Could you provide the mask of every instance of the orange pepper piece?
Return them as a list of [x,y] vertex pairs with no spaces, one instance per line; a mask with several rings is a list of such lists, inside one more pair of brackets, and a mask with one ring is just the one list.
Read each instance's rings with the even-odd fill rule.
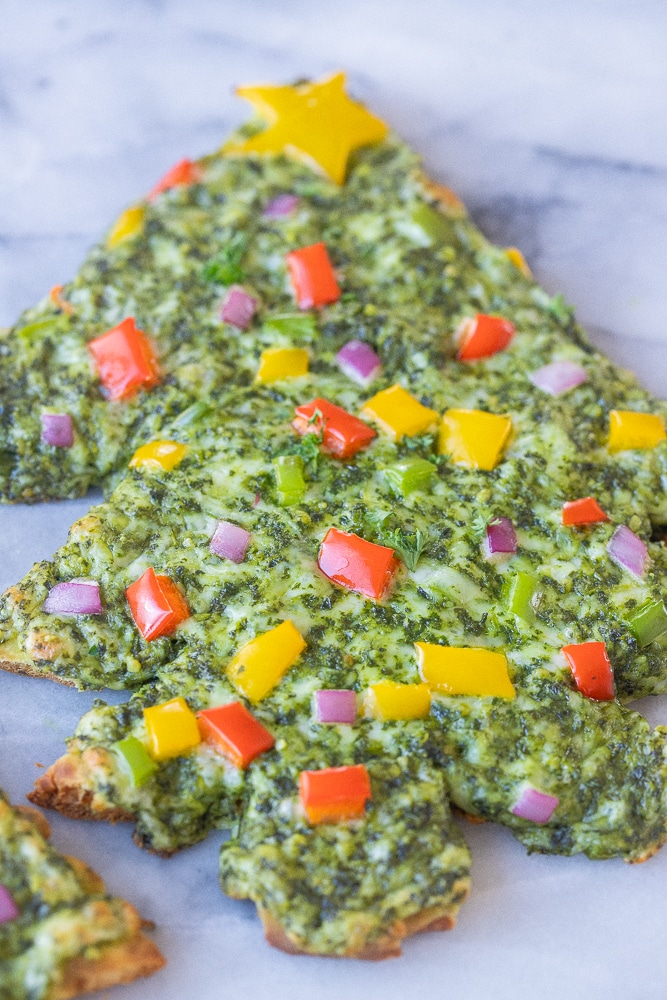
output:
[[607,515],[601,508],[593,496],[572,501],[568,501],[563,504],[562,513],[562,524],[568,526],[576,526],[608,521],[609,519]]
[[325,244],[321,242],[288,253],[285,257],[299,308],[308,309],[325,305],[337,301],[340,297],[340,290]]
[[94,359],[100,379],[110,400],[118,400],[127,398],[135,394],[141,387],[148,388],[156,384],[159,378],[156,358],[150,341],[144,332],[136,327],[134,318],[128,317],[117,326],[89,342],[88,347]]
[[460,329],[460,339],[457,359],[461,361],[470,361],[489,357],[496,353],[505,349],[513,338],[515,331],[513,324],[501,317],[484,314],[478,314],[473,318],[466,320]]
[[311,824],[330,823],[365,817],[365,803],[372,798],[370,779],[365,765],[354,765],[310,771],[301,771],[299,782],[301,803]]
[[577,644],[572,644],[562,647],[562,651],[568,661],[577,689],[589,699],[606,701],[614,699],[614,681],[612,667],[607,654],[605,643],[601,641],[593,641]]
[[[369,444],[372,439],[376,437],[376,432],[368,425],[343,409],[320,397],[311,402],[296,407],[293,428],[301,435],[308,433],[322,433],[322,443],[325,450],[337,458],[347,459]],[[322,418],[315,416],[318,410]]]
[[318,567],[333,582],[375,600],[380,600],[387,592],[399,564],[395,557],[393,549],[367,541],[355,534],[343,532],[335,528],[330,528],[322,542],[318,557]]
[[202,175],[199,166],[186,158],[179,162],[166,173],[154,187],[147,196],[147,200],[151,202],[161,193],[177,186],[186,186],[196,183],[200,180]]
[[151,641],[162,636],[171,634],[177,626],[190,617],[190,610],[187,602],[174,582],[168,576],[156,574],[151,566],[143,575],[126,589],[126,595],[134,621],[142,636],[147,641]]
[[73,315],[75,311],[74,307],[66,300],[62,296],[63,285],[56,285],[51,288],[49,295],[51,302],[64,313],[67,315]]
[[238,767],[244,769],[260,754],[272,748],[275,743],[275,739],[248,710],[241,702],[235,701],[225,705],[203,710],[196,714],[202,739],[212,744]]

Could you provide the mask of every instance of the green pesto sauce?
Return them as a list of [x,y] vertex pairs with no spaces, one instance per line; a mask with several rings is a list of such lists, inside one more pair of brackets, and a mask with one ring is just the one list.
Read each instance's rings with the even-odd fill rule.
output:
[[[40,563],[0,605],[0,635],[6,651],[82,687],[135,689],[126,706],[98,706],[83,718],[69,749],[76,757],[130,735],[146,740],[142,708],[182,694],[194,711],[237,698],[224,667],[240,646],[289,617],[309,644],[282,682],[252,711],[276,737],[276,747],[242,774],[207,745],[163,764],[142,788],[134,789],[111,752],[86,775],[95,805],[118,804],[136,815],[138,841],[166,853],[201,839],[212,828],[231,827],[238,833],[222,854],[222,886],[251,898],[289,925],[294,939],[337,953],[357,917],[353,897],[367,872],[359,908],[389,908],[371,933],[379,936],[392,920],[460,895],[466,868],[464,852],[447,818],[440,782],[458,807],[509,826],[530,849],[596,857],[641,855],[665,838],[665,739],[620,702],[667,689],[664,636],[640,650],[627,618],[646,599],[663,600],[667,554],[651,533],[667,521],[663,484],[667,447],[609,455],[605,445],[610,408],[666,413],[635,381],[592,349],[561,300],[547,297],[461,215],[442,215],[442,226],[429,235],[415,220],[430,202],[410,152],[394,139],[359,154],[346,186],[338,189],[284,158],[210,157],[202,184],[169,193],[148,207],[144,235],[111,251],[96,249],[64,294],[78,311],[68,320],[43,303],[3,345],[22,363],[21,393],[13,393],[4,425],[8,498],[71,495],[101,477],[116,489],[78,525],[53,560]],[[356,414],[372,394],[397,382],[439,413],[454,406],[512,415],[513,434],[503,459],[491,473],[468,469],[438,454],[432,434],[393,442],[382,434],[346,463],[299,444],[290,425],[295,406],[320,395]],[[513,700],[437,696],[428,720],[383,723],[361,718],[352,726],[319,726],[312,719],[311,698],[320,687],[364,689],[380,679],[418,682],[414,641],[503,649],[518,696]],[[347,827],[309,831],[297,811],[297,782],[300,769],[373,761],[378,810],[367,819],[374,839]],[[159,387],[120,405],[104,402],[86,356],[85,341],[130,314],[156,339],[164,378]],[[316,568],[319,543],[332,525],[405,553],[394,587],[378,604],[332,585]],[[286,251],[324,239],[341,280],[342,298],[292,333],[281,317],[295,311],[284,262]],[[180,584],[193,614],[171,637],[145,643],[131,620],[124,590],[150,565]],[[577,693],[560,651],[564,644],[604,639],[614,668],[618,702],[598,704]],[[38,442],[39,373],[55,344],[72,367],[49,370],[49,407],[58,399],[76,415],[78,451],[56,453]],[[461,319],[477,312],[500,313],[517,327],[510,348],[482,362],[459,364],[453,334]],[[250,329],[242,334],[218,320],[224,286],[214,283],[222,247],[238,245],[243,232],[243,251],[234,262],[262,306]],[[99,580],[105,614],[67,619],[42,613],[51,586],[76,576]],[[268,386],[252,385],[262,349],[299,343],[311,351],[310,374]],[[611,562],[605,548],[616,525],[626,524],[649,544],[651,565],[640,581]],[[382,358],[382,373],[364,391],[339,372],[335,354],[351,338],[366,340]],[[134,447],[159,436],[189,445],[185,459],[170,473],[123,469]],[[556,359],[570,359],[587,369],[588,382],[555,400],[531,385],[529,373]],[[513,519],[520,549],[508,562],[492,566],[481,554],[485,525],[499,515]],[[253,534],[245,560],[238,565],[216,557],[208,548],[217,520],[231,520]],[[289,508],[281,505],[273,472],[274,459],[298,451],[304,459],[305,495]],[[510,812],[526,782],[560,799],[552,820],[539,827]],[[612,520],[581,530],[561,526],[562,502],[593,494]],[[435,472],[422,487],[401,497],[384,471],[411,457],[431,461]],[[520,571],[538,580],[533,620],[525,622],[506,607],[507,579]],[[261,207],[284,190],[301,194],[298,211],[284,220],[265,220]],[[402,795],[420,821],[414,831],[395,815]],[[447,830],[444,848],[433,840],[438,827]],[[411,889],[398,905],[399,883]]]
[[64,857],[51,848],[38,831],[32,820],[11,807],[0,791],[0,883],[9,890],[19,911],[18,917],[0,926],[0,980],[3,1000],[47,1000],[58,984],[62,969],[67,960],[83,955],[92,959],[107,945],[119,943],[130,935],[126,904],[107,895],[97,887],[87,886],[83,875]]

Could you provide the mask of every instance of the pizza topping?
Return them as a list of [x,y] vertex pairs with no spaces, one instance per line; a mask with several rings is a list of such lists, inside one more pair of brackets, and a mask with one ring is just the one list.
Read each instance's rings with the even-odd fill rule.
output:
[[474,317],[464,320],[454,337],[458,344],[457,361],[471,361],[489,357],[505,349],[509,344],[515,333],[515,328],[512,323],[502,317],[483,314],[478,314]]
[[158,382],[157,360],[150,342],[145,333],[136,327],[134,318],[128,317],[117,326],[89,342],[88,347],[92,354],[102,383],[110,400],[126,399],[132,396],[141,388],[149,388]]
[[439,453],[448,455],[456,462],[478,469],[488,471],[494,469],[500,460],[511,433],[512,427],[512,417],[493,414],[479,410],[449,409],[443,414],[438,447]]
[[318,168],[339,186],[344,183],[349,155],[360,147],[381,141],[387,133],[387,125],[345,94],[345,74],[338,73],[319,81],[292,86],[244,86],[237,89],[238,94],[251,102],[257,112],[269,121],[268,127],[245,141],[240,149],[247,152],[272,153],[284,152]]
[[578,526],[607,521],[610,519],[601,508],[596,499],[592,497],[588,497],[582,499],[564,502],[562,510],[562,523],[566,526]]
[[256,637],[239,650],[227,666],[227,676],[235,687],[253,703],[261,701],[278,683],[283,676],[298,658],[306,646],[306,642],[292,622],[287,620],[271,630]]
[[134,621],[142,636],[148,642],[160,637],[172,634],[179,625],[190,617],[190,609],[185,599],[176,585],[168,576],[155,573],[153,568],[149,567],[140,578],[126,589],[126,595]]
[[83,579],[73,579],[73,580],[56,584],[50,591],[43,605],[44,610],[47,614],[68,615],[92,614],[96,615],[103,614],[98,581]]
[[667,631],[667,611],[662,601],[656,600],[646,602],[634,611],[627,620],[640,648],[644,648],[662,635]]
[[285,257],[298,306],[302,309],[318,307],[338,301],[341,293],[325,244],[321,242],[288,253]]
[[509,676],[506,655],[483,648],[451,647],[417,641],[415,645],[421,678],[432,688],[448,695],[461,695],[510,698],[515,698],[515,690]]
[[72,447],[74,443],[74,429],[71,415],[64,413],[58,414],[41,414],[41,429],[42,427],[41,440],[45,443],[55,447],[68,448]]
[[171,471],[180,463],[188,451],[188,446],[171,440],[153,441],[137,449],[129,463],[129,468],[144,468]]
[[535,622],[535,610],[534,606],[538,593],[538,581],[534,576],[523,571],[519,571],[509,579],[506,590],[506,608],[529,625]]
[[508,247],[505,251],[507,257],[524,276],[531,279],[533,278],[532,272],[522,252],[517,247]]
[[497,517],[486,526],[486,532],[483,547],[484,555],[491,561],[498,561],[517,552],[518,543],[513,522],[508,517]]
[[305,770],[300,773],[299,783],[301,803],[308,819],[311,824],[330,823],[364,818],[366,802],[372,799],[372,793],[369,774],[364,764],[350,766],[335,767],[312,771]]
[[352,690],[339,690],[328,689],[315,691],[313,698],[314,712],[317,722],[324,724],[351,724],[355,722],[357,712],[356,701],[356,693]]
[[75,309],[70,302],[63,298],[62,293],[64,285],[60,284],[52,287],[49,293],[49,297],[52,303],[66,315],[71,316],[75,314]]
[[263,322],[263,328],[265,332],[294,341],[312,342],[317,337],[318,331],[315,316],[311,313],[283,313],[266,317]]
[[283,218],[292,214],[296,209],[300,202],[300,198],[293,194],[283,193],[270,200],[266,205],[262,213],[265,218]]
[[237,564],[243,562],[251,537],[251,533],[237,525],[226,521],[219,521],[210,542],[210,551],[221,558],[228,559]]
[[238,767],[244,770],[258,756],[275,746],[275,739],[248,710],[238,700],[225,705],[200,711],[196,714],[202,739],[211,744]]
[[375,600],[380,600],[386,595],[399,565],[395,557],[394,549],[367,541],[355,534],[343,532],[333,527],[328,530],[321,544],[318,556],[318,567],[333,582]]
[[416,490],[427,489],[437,472],[437,467],[430,461],[420,458],[408,458],[382,470],[385,478],[394,491],[405,497]]
[[437,412],[426,407],[399,385],[397,384],[378,393],[364,405],[362,413],[377,423],[386,434],[396,441],[400,440],[403,436],[413,436],[435,428],[439,418]]
[[667,438],[663,418],[659,415],[629,411],[611,410],[609,416],[609,432],[608,447],[610,452],[614,453],[630,449],[651,449]]
[[531,786],[525,786],[517,802],[510,811],[514,815],[538,824],[544,824],[549,821],[559,804],[559,798],[540,791]]
[[258,383],[268,383],[287,378],[299,377],[308,373],[309,361],[309,352],[303,348],[270,348],[262,352],[260,356],[260,365],[254,380]]
[[258,306],[258,301],[250,295],[239,285],[233,285],[228,291],[221,305],[221,317],[222,321],[240,330],[246,330],[250,326]]
[[643,578],[648,567],[649,561],[648,549],[644,541],[640,538],[626,526],[622,525],[616,529],[607,546],[607,551],[612,560],[622,568],[627,570],[638,578]]
[[304,463],[301,455],[283,455],[274,459],[272,463],[276,481],[276,487],[280,506],[291,506],[302,501],[306,491],[306,483],[303,476]]
[[301,435],[309,433],[322,434],[322,445],[325,450],[336,458],[343,459],[349,458],[368,445],[376,436],[376,432],[364,422],[341,408],[320,397],[309,403],[300,405],[295,408],[295,417],[291,426]]
[[124,211],[119,217],[111,230],[107,239],[106,245],[108,249],[113,249],[119,244],[138,235],[143,231],[145,216],[145,210],[143,206],[132,206]]
[[151,202],[155,200],[159,194],[178,186],[187,186],[199,182],[202,178],[202,172],[200,167],[189,159],[184,158],[168,171],[155,186],[147,196],[147,200]]
[[594,700],[605,701],[614,699],[614,682],[613,673],[604,642],[598,641],[572,644],[563,647],[562,651],[568,662],[577,688],[583,695]]
[[431,702],[431,690],[427,683],[406,684],[389,681],[382,681],[370,686],[365,693],[363,702],[364,714],[368,717],[383,720],[408,720],[425,718],[430,714]]
[[130,777],[133,787],[137,788],[142,786],[157,771],[157,765],[142,742],[135,737],[129,736],[113,744],[112,748],[126,773]]
[[182,696],[142,710],[150,744],[150,754],[154,760],[160,761],[181,755],[199,745],[201,741],[197,718]]
[[546,365],[530,374],[528,378],[539,389],[555,397],[567,392],[588,380],[588,374],[583,367],[570,360],[560,360]]
[[0,883],[0,925],[4,924],[16,919],[21,914],[9,889]]
[[369,345],[362,341],[354,339],[347,342],[336,355],[336,359],[342,371],[355,382],[365,388],[377,377],[381,369],[381,360],[374,350]]

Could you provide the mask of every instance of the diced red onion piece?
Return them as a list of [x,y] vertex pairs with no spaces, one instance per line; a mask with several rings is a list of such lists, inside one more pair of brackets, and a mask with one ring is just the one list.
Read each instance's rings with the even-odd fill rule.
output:
[[535,371],[528,376],[531,382],[538,388],[553,396],[557,396],[578,386],[588,380],[588,374],[583,367],[570,360],[563,360],[553,362]]
[[19,910],[10,892],[4,885],[0,884],[0,925],[16,919],[19,915]]
[[221,317],[223,321],[241,330],[246,330],[250,325],[258,304],[257,300],[251,296],[240,286],[230,286],[221,308]]
[[644,576],[648,566],[649,556],[646,544],[633,532],[627,526],[621,525],[615,531],[607,546],[607,551],[612,560],[631,573],[640,578]]
[[265,207],[263,211],[263,215],[268,218],[281,218],[290,215],[298,206],[300,199],[297,195],[284,193],[271,200]]
[[51,589],[44,603],[44,611],[49,614],[69,615],[86,614],[101,614],[103,610],[97,581],[81,579],[76,579],[57,584]]
[[559,804],[559,799],[529,786],[524,788],[517,802],[510,811],[514,815],[538,824],[544,824],[548,822]]
[[230,522],[220,521],[217,525],[210,543],[210,550],[219,557],[228,559],[236,563],[242,563],[251,537],[249,532],[239,526]]
[[253,503],[253,506],[256,508],[259,504],[261,501],[261,494],[258,492],[256,492]]
[[345,374],[363,387],[367,387],[377,376],[381,368],[381,360],[374,350],[367,344],[355,339],[346,343],[336,356],[339,366]]
[[517,553],[517,540],[513,522],[508,518],[500,516],[486,526],[486,537],[484,543],[484,553],[487,558],[500,557]]
[[57,447],[68,448],[72,447],[74,440],[74,431],[72,419],[69,414],[41,414],[41,421],[42,430],[41,437],[44,443]]
[[353,724],[357,714],[355,692],[351,690],[337,690],[330,689],[316,691],[314,695],[314,706],[316,720],[321,723]]

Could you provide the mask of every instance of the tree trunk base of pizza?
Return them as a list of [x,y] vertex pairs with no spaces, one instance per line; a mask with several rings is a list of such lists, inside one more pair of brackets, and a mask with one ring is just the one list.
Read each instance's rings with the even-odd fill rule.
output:
[[[590,346],[565,303],[536,286],[519,250],[492,247],[472,224],[456,194],[425,177],[415,155],[343,92],[337,75],[320,83],[243,91],[272,122],[251,122],[219,154],[177,166],[143,202],[126,211],[71,284],[24,315],[4,338],[7,415],[0,430],[0,476],[5,500],[70,496],[95,481],[108,487],[107,499],[73,526],[66,544],[0,599],[0,667],[91,690],[110,687],[134,692],[126,706],[97,706],[83,718],[67,753],[39,778],[30,799],[74,817],[134,821],[139,846],[166,856],[220,828],[239,829],[221,851],[221,883],[226,893],[255,901],[270,942],[290,952],[370,958],[399,954],[401,939],[420,930],[450,927],[469,887],[469,855],[448,803],[472,822],[502,822],[531,851],[644,861],[664,843],[667,827],[667,769],[664,739],[623,703],[667,690],[667,548],[653,538],[653,525],[667,524],[665,407]],[[301,774],[366,765],[373,792],[358,818],[313,823],[300,797]],[[247,758],[210,721],[234,701],[264,736],[262,747]],[[307,116],[329,110],[306,134],[292,112],[305,99]],[[346,141],[330,142],[332,107]]]

